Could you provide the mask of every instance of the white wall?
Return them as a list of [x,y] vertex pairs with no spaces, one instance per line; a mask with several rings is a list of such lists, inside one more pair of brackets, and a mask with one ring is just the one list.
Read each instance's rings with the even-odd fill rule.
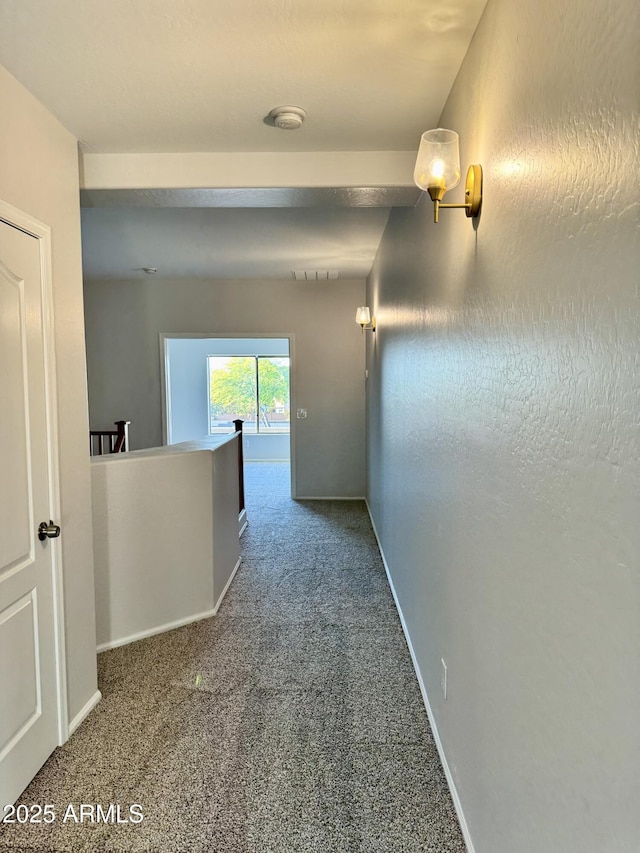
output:
[[91,464],[95,544],[97,641],[100,650],[124,644],[214,614],[239,563],[238,510],[239,493],[237,441],[234,437],[212,450],[179,451],[173,448],[92,458]]
[[[289,356],[289,340],[281,338],[221,338],[191,337],[186,338],[164,338],[166,349],[165,393],[168,404],[167,443],[173,444],[185,441],[196,440],[208,435],[209,424],[207,356],[235,355],[240,356],[254,355]],[[254,461],[277,460],[290,460],[290,434],[244,434],[244,459]]]
[[[443,211],[435,226],[428,197],[417,209],[393,211],[369,283],[369,302],[374,304],[379,326],[369,354],[369,499],[476,853],[636,853],[640,840],[640,662],[640,506],[638,358],[638,8],[637,0],[565,0],[490,0],[440,122],[461,132],[461,162],[484,165],[485,198],[477,228],[459,211]],[[440,658],[448,665],[448,699],[440,690]],[[460,189],[445,201],[460,201]]]
[[64,580],[69,717],[73,719],[96,691],[95,621],[93,602],[93,570],[89,462],[87,453],[88,429],[82,291],[78,164],[76,140],[4,69],[0,67],[0,102],[2,109],[0,128],[0,198],[50,226],[52,235],[54,334],[58,399],[59,462],[61,485],[61,540]]
[[196,333],[234,336],[255,335],[293,335],[291,390],[296,407],[308,409],[308,420],[294,420],[296,458],[294,464],[297,497],[360,497],[365,491],[364,400],[364,338],[354,320],[356,307],[363,303],[364,281],[303,282],[264,280],[240,280],[164,279],[124,280],[85,281],[85,308],[91,428],[102,428],[120,418],[129,419],[132,450],[162,444],[159,333]]

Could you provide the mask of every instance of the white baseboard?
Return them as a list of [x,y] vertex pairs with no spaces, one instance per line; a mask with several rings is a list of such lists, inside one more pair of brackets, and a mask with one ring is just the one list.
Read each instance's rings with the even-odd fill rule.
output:
[[398,598],[371,511],[368,500],[365,499],[368,512],[383,562],[389,585],[391,590],[415,671],[437,749],[451,795],[468,853],[475,853],[474,847],[459,795],[446,756],[428,697],[426,689],[404,616]]
[[227,592],[241,564],[241,558],[239,558],[224,588],[217,601],[214,606],[213,614],[215,615],[218,611]]
[[103,696],[100,691],[96,689],[96,691],[74,718],[69,722],[68,731],[69,738],[73,733],[81,724],[96,706]]
[[296,495],[294,499],[297,500],[305,500],[309,501],[311,500],[324,501],[331,500],[354,501],[366,501],[366,498],[363,496],[355,496],[351,497],[343,496],[310,496]]
[[149,629],[112,641],[97,646],[97,653],[99,653],[116,648],[162,633],[205,619],[209,618],[215,615],[216,610],[215,609],[192,615]]
[[245,507],[239,515],[238,524],[239,522],[239,538],[241,537],[245,530],[248,524],[246,509]]
[[241,559],[238,560],[222,592],[212,610],[192,615],[149,629],[116,640],[101,644],[97,646],[97,653],[99,653],[130,644],[139,640],[143,639],[212,617],[216,614],[241,564]]

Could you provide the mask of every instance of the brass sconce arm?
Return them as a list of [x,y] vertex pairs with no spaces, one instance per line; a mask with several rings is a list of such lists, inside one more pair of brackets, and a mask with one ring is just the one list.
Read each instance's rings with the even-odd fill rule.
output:
[[467,174],[465,188],[465,197],[466,201],[463,203],[444,203],[440,200],[444,197],[447,188],[437,185],[428,187],[428,192],[434,204],[434,222],[438,224],[439,218],[439,210],[442,208],[461,208],[465,209],[467,217],[476,217],[480,210],[482,199],[482,167],[479,165],[470,165]]

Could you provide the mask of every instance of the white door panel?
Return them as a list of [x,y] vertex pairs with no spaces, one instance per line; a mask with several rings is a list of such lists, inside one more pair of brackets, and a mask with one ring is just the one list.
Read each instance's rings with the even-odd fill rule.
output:
[[[30,469],[27,440],[27,396],[28,382],[25,351],[27,336],[24,300],[24,282],[12,274],[4,263],[0,263],[0,314],[2,324],[0,328],[0,363],[1,367],[2,415],[0,419],[0,448],[10,448],[10,453],[3,452],[2,488],[0,492],[0,517],[3,521],[0,539],[0,566],[6,566],[28,557],[30,548],[30,526],[31,499],[28,473]],[[6,522],[13,517],[13,509],[17,509],[15,523],[10,525]]]
[[[37,623],[37,600],[35,591],[31,590],[0,613],[0,648],[10,650],[10,654],[0,655],[0,683],[5,691],[3,714],[0,718],[0,742],[3,746],[0,757],[10,749],[12,741],[37,720],[41,708],[40,695],[40,682],[37,661],[36,639],[38,634]],[[20,677],[15,677],[15,672],[20,673]]]
[[0,806],[15,801],[57,744],[58,717],[56,683],[52,549],[59,545],[53,540],[40,541],[37,534],[38,523],[50,520],[50,494],[46,408],[40,240],[0,220],[0,686]]

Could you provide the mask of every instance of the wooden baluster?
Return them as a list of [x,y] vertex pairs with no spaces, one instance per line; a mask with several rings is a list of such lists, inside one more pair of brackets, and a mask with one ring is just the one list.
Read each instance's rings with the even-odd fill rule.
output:
[[117,430],[94,430],[90,431],[90,455],[103,455],[105,451],[105,439],[107,443],[108,453],[125,452],[129,450],[129,439],[128,428],[130,421],[121,420],[114,422]]
[[113,423],[117,428],[116,436],[112,450],[112,452],[127,452],[129,448],[128,428],[130,421],[121,420]]
[[244,482],[243,444],[243,420],[239,419],[233,420],[235,431],[239,433],[238,448],[239,485],[239,513],[242,513],[245,507]]

